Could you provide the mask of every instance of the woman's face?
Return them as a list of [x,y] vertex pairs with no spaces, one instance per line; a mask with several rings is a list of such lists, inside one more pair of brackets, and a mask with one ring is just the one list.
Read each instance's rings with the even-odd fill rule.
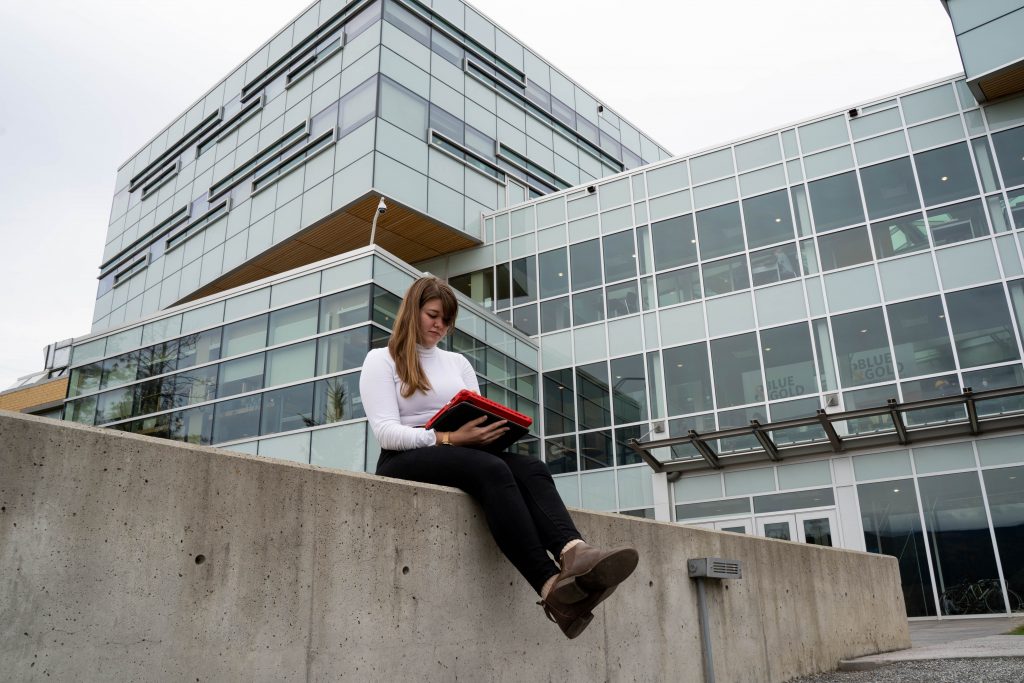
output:
[[443,307],[439,298],[434,298],[427,301],[420,309],[419,326],[419,343],[428,348],[433,347],[447,334],[448,325],[444,319]]

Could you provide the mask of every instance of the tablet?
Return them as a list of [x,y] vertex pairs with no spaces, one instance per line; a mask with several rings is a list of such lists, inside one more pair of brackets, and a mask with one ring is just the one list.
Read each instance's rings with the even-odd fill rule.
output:
[[483,424],[489,424],[498,420],[506,420],[507,432],[494,442],[480,449],[497,453],[505,450],[528,433],[532,419],[499,403],[490,400],[468,389],[464,389],[459,392],[426,423],[425,428],[447,432],[456,431],[468,421],[484,416],[488,418]]

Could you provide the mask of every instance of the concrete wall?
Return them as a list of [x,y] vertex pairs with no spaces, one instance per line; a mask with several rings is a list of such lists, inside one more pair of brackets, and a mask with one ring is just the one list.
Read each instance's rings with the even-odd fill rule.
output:
[[456,490],[274,461],[0,412],[0,671],[14,680],[417,680],[702,681],[695,587],[686,575],[686,558],[711,555],[742,559],[746,577],[710,591],[718,681],[783,681],[797,675],[835,667],[839,659],[910,646],[896,562],[891,558],[716,532],[613,515],[573,512],[589,540],[606,546],[629,542],[641,551],[637,573],[599,609],[596,620],[578,640],[567,641],[534,603],[536,598],[489,538],[481,513],[468,497]]

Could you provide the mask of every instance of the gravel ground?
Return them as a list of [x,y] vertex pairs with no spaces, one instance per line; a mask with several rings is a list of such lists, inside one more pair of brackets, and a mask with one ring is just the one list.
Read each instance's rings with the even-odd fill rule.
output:
[[793,679],[788,683],[1024,683],[1024,658],[990,658],[986,659],[952,659],[908,661],[893,663],[871,671],[847,672],[838,671]]

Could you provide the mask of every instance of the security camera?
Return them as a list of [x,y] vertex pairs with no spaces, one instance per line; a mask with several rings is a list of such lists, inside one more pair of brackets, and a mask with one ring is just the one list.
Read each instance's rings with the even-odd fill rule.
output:
[[379,201],[377,208],[377,213],[383,215],[387,210],[387,206],[383,197]]

